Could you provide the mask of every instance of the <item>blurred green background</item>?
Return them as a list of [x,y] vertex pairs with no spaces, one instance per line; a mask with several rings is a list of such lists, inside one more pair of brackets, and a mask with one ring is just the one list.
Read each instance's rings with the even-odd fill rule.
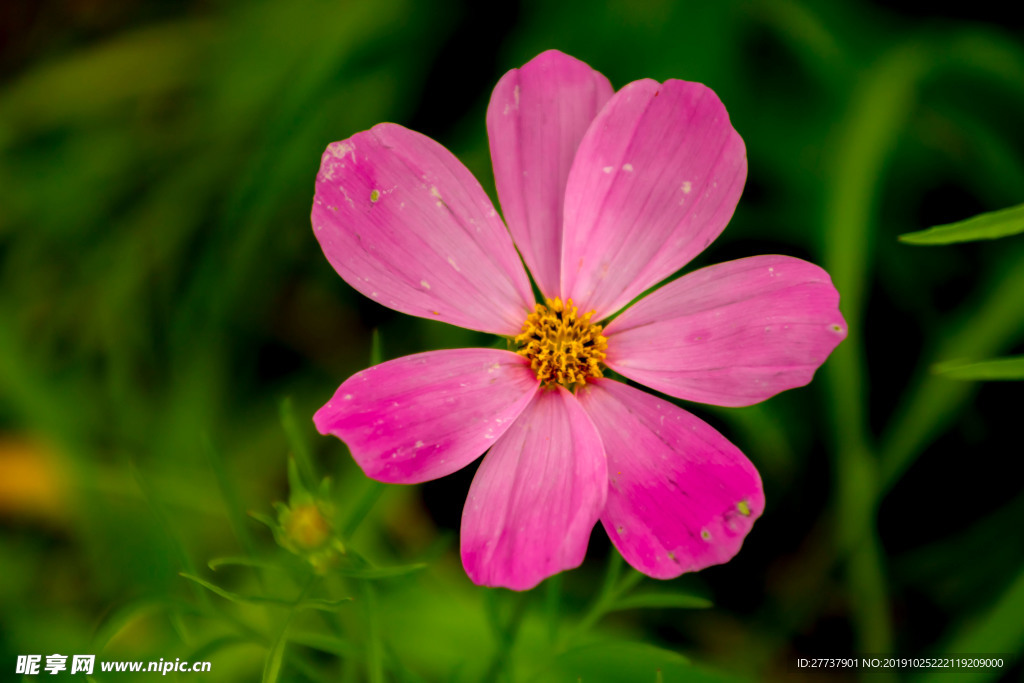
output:
[[[97,654],[100,659],[207,659],[210,674],[169,674],[168,679],[325,681],[656,680],[931,680],[927,673],[797,672],[796,657],[870,655],[1000,654],[1008,667],[936,679],[1024,680],[1024,488],[1021,483],[1021,384],[962,382],[929,373],[934,362],[1020,353],[1024,347],[1024,241],[1019,237],[943,247],[901,245],[896,235],[1024,202],[1024,28],[1011,3],[867,4],[841,0],[694,2],[509,2],[489,9],[472,2],[412,2],[42,0],[2,4],[0,23],[0,679],[13,681],[17,654]],[[320,251],[308,223],[315,176],[323,147],[386,120],[427,133],[452,150],[494,194],[484,122],[490,90],[502,74],[548,48],[562,49],[606,74],[616,88],[642,77],[700,80],[716,90],[747,145],[750,173],[737,213],[723,236],[689,267],[768,252],[807,257],[832,273],[851,333],[810,385],[746,409],[689,408],[721,430],[753,460],[763,476],[768,506],[735,561],[667,583],[637,578],[619,566],[599,525],[584,565],[524,595],[473,587],[459,564],[457,529],[472,470],[418,487],[376,486],[362,476],[339,441],[315,435],[309,418],[343,380],[371,362],[371,330],[380,330],[379,357],[492,342],[482,335],[394,313],[362,298],[337,277]],[[427,565],[414,572],[376,581],[336,578],[316,587],[318,597],[355,600],[327,611],[240,598],[302,596],[304,571],[246,511],[272,515],[272,502],[288,500],[287,454],[334,480],[333,500],[349,546],[378,566]],[[207,568],[211,558],[243,555],[270,565]],[[235,599],[226,599],[179,575],[184,572],[225,587]],[[634,603],[600,600],[639,581]],[[97,671],[93,680],[134,680]]]

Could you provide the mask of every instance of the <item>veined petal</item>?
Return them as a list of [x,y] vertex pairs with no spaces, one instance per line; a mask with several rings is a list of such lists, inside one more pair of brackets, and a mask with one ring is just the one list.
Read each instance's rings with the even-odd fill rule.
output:
[[745,182],[747,168],[744,143],[730,124],[727,112],[715,93],[702,84],[673,80],[660,84],[649,79],[625,85],[606,105],[583,138],[567,181],[561,284],[562,298],[571,297],[582,311],[597,310],[596,320],[615,312],[645,290],[679,269],[715,239],[731,218]]
[[506,228],[479,183],[457,159],[441,145],[427,137],[394,124],[381,124],[327,147],[317,177],[312,219],[315,234],[328,260],[345,281],[365,295],[397,311],[477,330],[507,335],[517,333],[534,300],[527,277]]
[[755,468],[739,450],[709,425],[673,404],[613,380],[590,381],[578,394],[578,399],[595,424],[605,447],[610,485],[601,521],[614,544],[629,564],[649,576],[665,579],[728,561],[739,551],[742,541],[763,510],[764,500],[760,478]]
[[725,406],[752,405],[779,392],[809,383],[817,369],[846,335],[847,327],[838,307],[839,296],[826,271],[808,262],[787,256],[767,255],[742,259],[706,267],[667,284],[627,309],[607,326],[608,352],[606,364],[616,372],[664,393],[684,399]]
[[540,385],[525,359],[513,353],[494,349],[453,349],[410,355],[363,370],[345,381],[330,400],[314,416],[314,423],[321,434],[332,434],[346,442],[355,460],[369,477],[391,483],[417,483],[445,476],[469,464],[497,441],[528,404]]
[[547,50],[519,69],[507,72],[494,89],[487,112],[487,126],[497,189],[505,219],[519,249],[542,293],[549,298],[558,297],[561,255],[563,203],[569,171],[581,139],[594,118],[614,92],[607,78],[583,62],[555,50]]
[[466,572],[476,584],[525,590],[533,587],[545,578],[560,571],[578,566],[583,560],[591,532],[605,504],[607,488],[606,463],[597,431],[572,394],[560,386],[557,391],[539,391],[526,409],[484,457],[469,490],[461,526],[461,553]]

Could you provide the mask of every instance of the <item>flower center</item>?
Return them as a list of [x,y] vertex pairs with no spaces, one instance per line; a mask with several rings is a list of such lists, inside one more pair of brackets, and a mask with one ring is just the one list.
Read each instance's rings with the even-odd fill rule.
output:
[[539,381],[546,387],[551,388],[559,384],[571,389],[584,385],[587,379],[602,377],[602,361],[606,358],[607,340],[601,335],[602,327],[590,322],[594,310],[580,317],[570,298],[564,303],[558,298],[546,300],[546,304],[537,304],[524,323],[520,334],[514,338],[517,353],[529,359]]
[[315,504],[303,504],[292,508],[284,527],[289,538],[303,550],[315,550],[325,545],[329,539],[331,531],[329,524]]

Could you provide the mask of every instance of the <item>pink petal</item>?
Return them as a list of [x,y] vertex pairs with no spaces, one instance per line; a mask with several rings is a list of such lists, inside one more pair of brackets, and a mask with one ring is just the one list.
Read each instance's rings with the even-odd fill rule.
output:
[[563,203],[568,175],[580,141],[593,119],[614,92],[607,78],[584,63],[555,50],[549,50],[536,57],[521,68],[511,70],[499,81],[492,95],[487,114],[487,124],[497,189],[504,215],[515,241],[542,293],[551,299],[559,295]]
[[826,272],[813,264],[788,256],[764,255],[714,265],[689,274],[662,287],[622,313],[604,330],[608,341],[607,365],[620,374],[664,393],[684,399],[726,406],[752,405],[779,392],[809,383],[817,369],[846,335],[846,324],[838,308],[839,295]]
[[452,154],[432,139],[394,124],[381,124],[341,142],[332,143],[323,154],[312,212],[314,231],[332,267],[355,289],[386,306],[402,312],[496,334],[517,334],[534,301],[528,279],[508,233],[478,181]]
[[612,380],[594,380],[580,391],[578,399],[597,427],[606,451],[610,484],[606,506],[600,518],[608,534],[627,562],[644,574],[664,579],[725,562],[735,556],[753,523],[763,511],[764,499],[759,475],[753,465],[735,446],[702,420],[668,402]]
[[607,471],[601,442],[593,425],[571,393],[560,386],[557,391],[542,390],[485,457],[471,485],[462,519],[461,532],[462,560],[467,573],[476,584],[525,590],[533,587],[545,578],[560,571],[578,566],[583,560],[591,532],[604,506],[607,489]]
[[361,371],[344,382],[331,399],[314,415],[314,423],[321,434],[331,434],[345,441],[357,463],[369,477],[390,483],[417,483],[445,476],[469,464],[491,446],[507,429],[528,404],[540,385],[525,358],[507,351],[492,349],[456,349],[429,352],[400,358]]
[[746,178],[745,145],[730,123],[726,110],[714,92],[702,84],[673,80],[661,84],[645,79],[627,85],[614,96],[596,118],[581,143],[567,183],[561,289],[564,297],[571,297],[582,311],[597,310],[596,320],[615,312],[648,288],[678,270],[716,238],[732,216]]

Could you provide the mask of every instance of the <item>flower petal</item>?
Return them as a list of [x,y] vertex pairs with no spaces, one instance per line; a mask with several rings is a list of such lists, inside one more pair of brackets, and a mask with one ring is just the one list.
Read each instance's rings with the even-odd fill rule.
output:
[[504,215],[515,241],[541,292],[550,299],[559,295],[563,203],[568,175],[580,141],[594,118],[614,92],[607,78],[583,62],[555,50],[547,50],[519,69],[507,72],[494,89],[487,112],[487,125],[497,189]]
[[580,565],[584,557],[589,537],[605,503],[607,488],[607,469],[598,432],[571,393],[561,387],[556,391],[542,390],[484,458],[470,488],[461,524],[462,561],[468,575],[476,584],[527,590],[554,573]]
[[755,468],[739,450],[709,425],[673,404],[612,380],[590,381],[577,397],[596,425],[605,448],[610,484],[607,501],[601,520],[613,543],[632,566],[651,577],[666,579],[728,561],[739,551],[742,541],[763,510],[764,500],[760,478]]
[[684,399],[726,406],[744,406],[756,403],[784,390],[808,384],[819,366],[846,335],[846,324],[838,308],[839,295],[826,272],[811,263],[787,256],[765,255],[705,267],[668,284],[636,303],[609,324],[604,333],[608,340],[607,365],[620,374],[664,393]]
[[368,368],[345,380],[329,402],[314,415],[314,423],[321,434],[332,434],[345,441],[358,465],[372,478],[391,483],[417,483],[445,476],[469,464],[491,446],[509,427],[530,401],[539,385],[525,358],[507,351],[492,349],[453,349],[411,355]]
[[594,121],[580,145],[567,182],[561,288],[563,298],[571,297],[582,311],[597,310],[596,320],[615,312],[645,290],[678,270],[716,238],[731,218],[745,182],[747,168],[744,143],[730,124],[727,112],[715,93],[702,84],[673,80],[661,84],[644,79],[630,84],[615,94]]
[[402,312],[496,334],[517,334],[534,301],[528,280],[508,232],[479,183],[465,167],[441,145],[427,137],[394,124],[381,124],[341,142],[332,143],[323,154],[312,212],[313,229],[332,267],[355,289],[386,306]]

